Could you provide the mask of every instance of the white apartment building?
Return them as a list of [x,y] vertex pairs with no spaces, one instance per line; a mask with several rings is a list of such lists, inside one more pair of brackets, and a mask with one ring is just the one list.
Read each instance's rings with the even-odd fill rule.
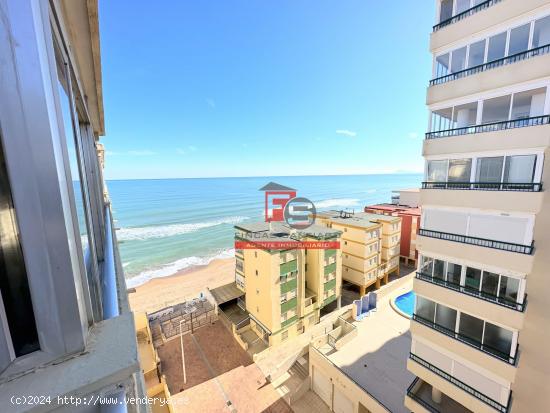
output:
[[429,47],[433,55],[433,78],[429,83],[427,98],[430,118],[423,149],[425,176],[421,191],[422,223],[417,242],[419,265],[414,284],[416,306],[411,325],[412,342],[408,368],[416,377],[408,390],[404,403],[412,412],[547,412],[550,405],[550,359],[548,351],[550,312],[547,301],[550,291],[547,274],[550,261],[550,200],[546,194],[546,185],[550,180],[548,161],[550,142],[550,0],[437,0],[437,16]]
[[143,412],[148,410],[145,405],[137,403],[123,404],[124,398],[144,397],[143,377],[139,367],[133,317],[129,310],[123,273],[119,258],[109,202],[104,196],[102,172],[97,155],[98,137],[104,134],[97,0],[0,0],[0,268],[0,412],[48,411],[71,412]]

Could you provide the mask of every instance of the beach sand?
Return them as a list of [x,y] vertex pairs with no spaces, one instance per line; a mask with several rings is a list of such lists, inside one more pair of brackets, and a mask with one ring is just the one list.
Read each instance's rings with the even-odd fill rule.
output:
[[150,313],[163,308],[197,297],[201,291],[205,291],[207,286],[211,289],[234,281],[235,273],[235,262],[234,258],[214,260],[207,265],[194,267],[181,271],[171,276],[152,279],[146,283],[135,288],[136,292],[129,294],[129,299],[131,311],[146,312]]

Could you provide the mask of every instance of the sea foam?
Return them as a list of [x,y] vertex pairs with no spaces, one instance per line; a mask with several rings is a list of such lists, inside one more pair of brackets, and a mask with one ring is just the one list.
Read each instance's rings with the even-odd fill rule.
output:
[[145,240],[155,238],[161,238],[185,234],[198,231],[207,228],[223,224],[229,224],[233,225],[241,222],[247,219],[249,217],[238,216],[233,217],[228,217],[217,220],[196,223],[176,224],[128,228],[121,228],[117,230],[117,239],[120,241],[132,241]]
[[196,266],[203,266],[207,265],[212,261],[216,259],[224,259],[234,257],[235,253],[235,249],[225,249],[214,255],[206,257],[200,257],[192,256],[183,258],[157,269],[144,271],[133,277],[126,279],[127,288],[132,288],[143,284],[152,279],[170,276],[175,274],[179,271]]

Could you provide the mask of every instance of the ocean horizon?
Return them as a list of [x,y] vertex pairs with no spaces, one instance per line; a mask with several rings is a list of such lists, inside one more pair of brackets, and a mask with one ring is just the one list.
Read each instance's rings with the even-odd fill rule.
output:
[[242,177],[108,180],[107,185],[111,200],[122,263],[128,287],[135,287],[155,278],[169,276],[188,268],[207,264],[214,259],[234,257],[234,224],[263,219],[264,198],[259,188],[271,181],[295,188],[298,195],[312,199],[318,210],[335,209],[362,211],[365,205],[377,203],[390,203],[392,190],[419,187],[422,180],[422,173],[397,173],[391,174]]

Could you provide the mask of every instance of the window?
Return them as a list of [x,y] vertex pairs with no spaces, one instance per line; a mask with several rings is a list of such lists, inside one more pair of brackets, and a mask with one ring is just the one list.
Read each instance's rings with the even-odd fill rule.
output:
[[437,304],[436,313],[435,323],[445,328],[454,332],[455,331],[456,323],[457,311],[455,310],[440,304]]
[[511,116],[512,120],[522,119],[542,115],[544,112],[544,102],[546,94],[546,88],[539,88],[514,94]]
[[427,181],[431,182],[446,182],[447,176],[448,162],[445,160],[437,160],[433,161],[428,161]]
[[481,270],[475,268],[469,267],[468,266],[466,270],[465,287],[474,290],[479,291],[479,289],[481,281]]
[[459,285],[461,280],[461,276],[462,266],[457,264],[451,263],[447,263],[447,281],[454,284]]
[[525,24],[525,25],[515,28],[510,31],[509,46],[508,55],[512,55],[518,53],[528,50],[530,28],[530,24]]
[[435,314],[435,303],[420,296],[416,296],[416,307],[415,314],[426,320],[433,321]]
[[483,341],[486,350],[490,352],[496,353],[497,355],[501,354],[510,355],[511,351],[513,333],[508,330],[495,325],[485,321],[485,327]]
[[255,275],[258,276],[258,270],[255,270]]
[[510,156],[506,157],[504,176],[504,182],[511,183],[529,183],[533,182],[535,171],[536,155],[519,155],[515,156]]
[[439,22],[441,22],[451,18],[453,14],[453,0],[442,0],[440,6],[440,15]]
[[484,63],[485,51],[486,41],[485,39],[472,44],[469,47],[469,57],[468,66],[469,68],[474,67],[480,65]]
[[500,59],[505,57],[505,50],[506,44],[507,32],[504,32],[497,35],[493,36],[489,38],[489,43],[487,57],[487,62],[491,62],[491,61]]
[[437,111],[433,111],[431,117],[431,130],[432,132],[445,130],[453,128],[451,124],[452,118],[452,108],[445,108]]
[[495,157],[479,158],[477,162],[476,182],[493,183],[500,183],[502,178],[502,173],[503,163],[504,157]]
[[518,279],[502,276],[500,282],[499,293],[499,297],[512,302],[518,302],[519,283]]
[[433,271],[433,259],[429,257],[423,256],[421,257],[420,266],[420,272],[424,274],[432,275]]
[[492,296],[497,296],[498,289],[499,275],[488,271],[484,271],[482,279],[482,286],[481,290],[482,292]]
[[476,102],[465,104],[454,107],[453,116],[453,127],[462,128],[472,126],[476,124],[478,105],[477,100]]
[[533,36],[533,42],[532,47],[534,48],[550,44],[550,16],[540,19],[535,22]]
[[443,55],[441,55],[436,57],[435,70],[435,77],[440,77],[445,76],[449,74],[449,69],[450,55],[451,54],[447,53]]
[[451,64],[451,72],[454,73],[464,70],[466,67],[466,53],[467,49],[465,45],[464,47],[452,51]]
[[489,123],[507,121],[509,118],[509,114],[511,99],[511,95],[503,96],[485,100],[483,103],[483,108],[482,123]]
[[16,358],[40,349],[37,330],[25,264],[19,237],[19,233],[16,214],[11,195],[11,189],[6,167],[3,148],[0,147],[0,267],[2,275],[0,279],[1,304],[3,302],[6,319],[9,329],[4,331],[11,336],[11,341]]
[[456,6],[455,15],[459,14],[469,9],[470,7],[470,0],[456,0]]
[[455,160],[449,160],[448,182],[470,182],[471,166],[471,159],[455,159]]
[[440,260],[436,259],[435,261],[434,259],[434,268],[433,277],[436,278],[443,280],[445,279],[445,261]]
[[475,344],[481,343],[483,335],[483,321],[477,318],[464,313],[460,314],[459,332],[463,337],[469,341],[471,341]]

